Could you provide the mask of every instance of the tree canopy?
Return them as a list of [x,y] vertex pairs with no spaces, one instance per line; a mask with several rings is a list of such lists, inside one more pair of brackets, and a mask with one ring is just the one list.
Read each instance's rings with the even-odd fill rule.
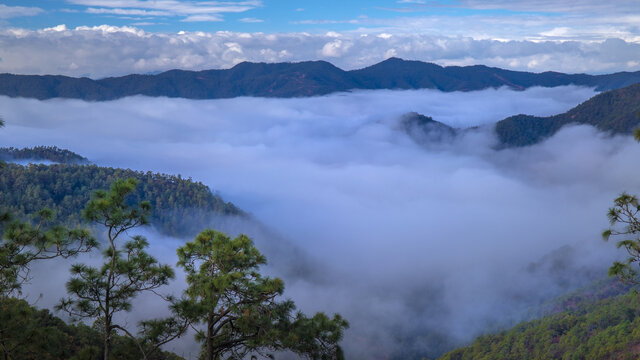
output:
[[334,359],[343,357],[338,343],[349,323],[336,314],[332,319],[320,312],[309,318],[300,312],[295,312],[295,304],[291,300],[279,301],[284,289],[284,282],[278,278],[263,277],[259,272],[259,266],[266,264],[266,259],[253,244],[252,240],[244,234],[232,238],[221,232],[209,229],[202,232],[191,242],[178,249],[178,264],[186,273],[188,286],[184,298],[175,309],[179,315],[189,319],[197,334],[197,339],[204,343],[204,359],[210,360],[226,358],[241,359],[250,354],[268,355],[269,351],[289,350],[312,359]]

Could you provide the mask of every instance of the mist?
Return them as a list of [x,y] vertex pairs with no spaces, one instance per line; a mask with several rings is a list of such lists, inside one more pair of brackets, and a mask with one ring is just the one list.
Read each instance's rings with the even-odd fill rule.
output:
[[[136,97],[100,103],[56,99],[44,101],[0,97],[0,110],[7,126],[0,133],[1,146],[55,145],[78,153],[96,164],[176,174],[203,182],[250,214],[257,222],[247,223],[212,218],[212,224],[232,233],[247,232],[268,257],[267,273],[284,277],[287,296],[306,312],[339,312],[352,323],[342,343],[348,358],[405,358],[436,355],[481,333],[504,327],[526,318],[531,307],[606,274],[606,269],[616,256],[615,246],[602,242],[599,235],[607,226],[606,210],[620,191],[640,192],[639,169],[631,166],[640,156],[640,146],[629,137],[611,136],[586,126],[567,127],[548,140],[534,146],[496,151],[492,123],[518,113],[544,116],[563,112],[596,94],[593,89],[569,86],[514,91],[502,88],[472,92],[442,93],[432,90],[406,91],[362,91],[299,99],[240,98],[223,100],[194,100]],[[418,144],[399,127],[401,114],[415,111],[457,128],[480,127],[445,144]],[[172,264],[176,250],[152,241],[153,253]],[[172,239],[162,243],[175,245],[189,239]],[[60,284],[68,275],[61,270]],[[553,266],[558,257],[563,266]]]

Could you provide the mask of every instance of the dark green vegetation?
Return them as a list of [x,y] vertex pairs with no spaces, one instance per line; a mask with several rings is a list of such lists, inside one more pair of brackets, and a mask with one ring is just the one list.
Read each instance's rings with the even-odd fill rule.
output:
[[450,352],[439,358],[445,360],[524,359],[637,359],[640,354],[640,295],[635,291],[627,292],[628,287],[617,282],[607,281],[588,291],[566,295],[549,306],[553,313],[540,319],[522,323],[509,330],[497,334],[480,336],[470,346]]
[[500,142],[504,147],[523,146],[537,143],[553,135],[562,127],[568,124],[584,124],[591,125],[602,131],[617,134],[631,134],[640,123],[640,84],[636,84],[627,87],[602,93],[588,100],[565,113],[548,117],[538,117],[527,115],[516,115],[497,122],[495,130]]
[[[102,358],[102,346],[103,342],[100,330],[101,325],[98,321],[91,327],[81,324],[67,324],[59,318],[53,315],[47,310],[39,310],[29,305],[26,301],[14,298],[0,299],[0,355],[4,360],[13,359],[56,360],[60,359],[79,360],[97,360]],[[112,354],[114,359],[125,360],[140,360],[140,352],[134,340],[114,333],[112,341]],[[177,360],[182,358],[171,353],[163,351],[155,351],[147,360]]]
[[21,149],[10,147],[0,148],[0,159],[7,161],[23,160],[46,161],[63,164],[87,164],[89,163],[88,159],[75,153],[65,149],[61,149],[54,146],[37,146],[32,148],[21,148]]
[[604,75],[566,74],[553,72],[535,73],[512,71],[478,65],[461,67],[457,66],[443,67],[436,64],[392,58],[375,65],[360,70],[344,71],[325,61],[311,61],[296,63],[255,63],[243,62],[230,69],[195,71],[172,70],[156,75],[130,75],[97,80],[49,75],[43,76],[0,74],[0,95],[41,99],[47,99],[59,97],[101,101],[136,95],[177,97],[193,99],[212,99],[244,96],[265,97],[299,97],[321,95],[354,89],[437,89],[443,91],[467,91],[506,86],[514,89],[521,90],[534,86],[550,87],[573,84],[594,87],[600,90],[617,89],[640,81],[640,72]]
[[243,234],[231,240],[226,234],[213,230],[205,230],[198,235],[195,240],[178,249],[178,265],[185,270],[188,285],[183,299],[175,308],[178,317],[185,317],[193,325],[203,324],[195,327],[197,338],[204,343],[203,359],[210,360],[225,358],[242,359],[253,353],[266,355],[265,351],[275,351],[287,349],[300,355],[315,359],[329,360],[343,358],[340,347],[336,346],[348,324],[339,314],[331,319],[321,312],[309,318],[299,311],[294,316],[295,306],[291,300],[281,301],[277,299],[284,292],[284,282],[278,278],[263,277],[258,271],[260,266],[266,263],[266,259],[253,244],[252,240]]
[[136,178],[140,183],[130,201],[138,202],[148,200],[152,207],[150,223],[165,234],[193,236],[199,231],[194,226],[200,226],[214,215],[235,215],[244,216],[243,212],[231,203],[225,202],[202,183],[170,175],[85,165],[36,165],[22,166],[14,164],[6,164],[0,170],[0,210],[7,210],[20,218],[46,207],[55,211],[58,222],[73,225],[82,223],[81,212],[90,198],[92,192],[99,189],[109,188],[117,178]]
[[97,244],[90,232],[84,229],[71,229],[58,225],[52,227],[49,223],[54,214],[48,209],[43,209],[38,213],[37,220],[33,222],[26,222],[14,219],[7,213],[0,213],[0,300],[13,294],[19,294],[24,283],[30,281],[30,266],[34,261],[58,258],[68,258],[91,251]]

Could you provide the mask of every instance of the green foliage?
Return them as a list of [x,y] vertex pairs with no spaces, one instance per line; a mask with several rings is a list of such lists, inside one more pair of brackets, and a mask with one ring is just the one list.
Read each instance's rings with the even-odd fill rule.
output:
[[179,236],[194,236],[211,217],[217,215],[245,215],[235,205],[225,202],[218,196],[213,194],[208,187],[199,182],[170,175],[94,166],[68,165],[38,165],[22,166],[8,163],[4,168],[0,168],[0,212],[3,208],[20,218],[46,207],[56,211],[58,222],[69,225],[77,225],[83,222],[81,213],[94,190],[109,188],[116,179],[127,178],[137,178],[139,185],[127,200],[131,204],[148,200],[152,208],[149,218],[150,223],[165,234]]
[[6,147],[0,148],[0,157],[8,161],[15,160],[44,160],[64,164],[83,164],[88,163],[88,159],[68,150],[58,148],[54,146],[37,146],[32,148],[24,148],[20,149],[11,147]]
[[[26,301],[14,298],[2,298],[0,302],[0,333],[2,337],[0,344],[0,354],[2,358],[15,360],[26,359],[46,359],[95,360],[102,358],[102,342],[100,332],[93,328],[83,324],[69,325],[46,310],[39,310],[29,305]],[[140,355],[134,340],[114,334],[113,349],[114,358],[121,360],[140,360]],[[147,359],[152,360],[175,360],[182,359],[174,354],[160,351]]]
[[441,359],[445,360],[518,359],[637,359],[638,355],[636,348],[640,343],[640,305],[637,292],[633,291],[616,297],[580,305],[580,307],[530,322],[523,323],[507,331],[498,334],[479,337],[470,346],[447,353]]
[[47,226],[54,215],[50,209],[43,209],[37,214],[38,220],[36,224],[12,219],[9,214],[0,215],[0,227],[3,231],[0,235],[0,298],[4,298],[15,292],[19,292],[23,283],[28,281],[30,265],[35,261],[49,259],[58,257],[67,258],[75,256],[80,253],[89,251],[98,244],[87,229],[70,229],[60,226]]
[[[71,297],[61,301],[57,308],[63,310],[76,317],[83,318],[101,318],[104,322],[103,330],[104,338],[104,359],[110,359],[112,333],[119,330],[134,338],[125,328],[113,322],[114,314],[124,311],[131,311],[131,300],[144,291],[152,291],[168,283],[174,276],[173,269],[166,265],[161,265],[145,251],[149,244],[142,236],[135,236],[124,244],[120,244],[121,236],[131,229],[146,224],[150,208],[149,202],[142,202],[133,206],[128,205],[126,198],[137,187],[137,180],[131,178],[126,180],[116,180],[109,191],[98,190],[87,204],[84,215],[87,220],[105,226],[108,244],[103,251],[104,263],[99,269],[82,264],[74,264],[71,269],[73,277],[67,283],[67,290]],[[145,357],[144,348],[139,348]]]
[[281,279],[262,277],[258,270],[259,266],[266,263],[266,259],[255,247],[251,239],[244,235],[232,239],[225,234],[214,230],[204,230],[193,241],[178,249],[178,265],[185,270],[188,286],[185,292],[185,297],[174,309],[178,315],[189,320],[197,332],[197,339],[204,342],[203,358],[208,360],[226,358],[240,359],[253,353],[261,354],[265,351],[290,350],[313,359],[335,359],[342,353],[337,344],[341,339],[343,331],[349,324],[337,314],[331,319],[320,312],[309,319],[299,312],[294,315],[295,307],[292,301],[277,301],[277,297],[284,292],[284,284]]
[[624,248],[628,256],[625,262],[616,261],[609,270],[609,275],[613,276],[617,276],[626,281],[634,283],[639,283],[637,276],[639,271],[637,269],[640,264],[640,239],[637,234],[640,234],[640,220],[638,216],[640,212],[640,204],[637,197],[624,193],[614,200],[614,206],[606,213],[612,227],[603,232],[603,239],[608,240],[612,237],[621,239],[617,243],[617,248]]

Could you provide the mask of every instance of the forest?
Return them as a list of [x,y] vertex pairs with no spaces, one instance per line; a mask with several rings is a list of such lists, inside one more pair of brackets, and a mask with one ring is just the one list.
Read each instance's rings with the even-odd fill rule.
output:
[[[298,310],[291,300],[281,300],[285,282],[278,278],[263,277],[258,270],[267,260],[244,234],[232,239],[222,232],[204,229],[194,240],[177,249],[180,265],[187,274],[187,288],[182,295],[160,295],[172,313],[168,318],[142,320],[135,330],[117,322],[118,313],[134,311],[131,301],[142,293],[163,291],[175,276],[174,266],[160,263],[147,252],[149,244],[145,237],[129,233],[141,226],[152,224],[165,234],[186,236],[194,230],[194,213],[206,218],[218,215],[247,216],[244,212],[214,194],[204,185],[179,176],[75,164],[87,159],[66,150],[48,146],[29,149],[4,149],[11,159],[42,159],[66,163],[50,165],[0,163],[0,353],[4,359],[182,359],[179,355],[163,351],[161,347],[193,331],[202,345],[201,357],[206,359],[241,358],[249,354],[269,355],[273,352],[287,350],[312,359],[331,359],[343,357],[338,343],[349,323],[337,314],[331,318],[320,312],[309,318]],[[56,311],[69,315],[72,321],[69,325],[46,309],[39,309],[22,298],[22,287],[37,275],[30,272],[34,263],[59,258],[77,258],[101,250],[105,263],[99,267],[79,263],[72,265],[66,287],[69,296],[60,300]]]

